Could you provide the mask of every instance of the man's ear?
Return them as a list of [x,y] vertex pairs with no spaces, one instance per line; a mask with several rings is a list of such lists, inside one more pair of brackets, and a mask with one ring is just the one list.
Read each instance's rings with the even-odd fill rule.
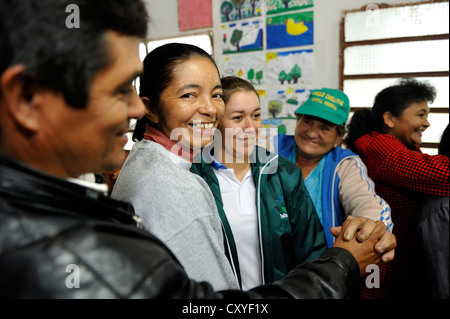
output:
[[1,96],[8,113],[20,127],[29,131],[36,131],[39,126],[38,116],[34,99],[34,92],[37,88],[22,74],[25,68],[23,65],[15,65],[7,69],[1,74],[0,83]]
[[390,129],[394,128],[395,124],[395,118],[392,114],[391,112],[387,112],[383,113],[383,120],[385,125]]
[[145,117],[155,124],[159,124],[160,122],[159,116],[155,108],[152,104],[150,100],[146,97],[141,97],[141,99],[146,108]]

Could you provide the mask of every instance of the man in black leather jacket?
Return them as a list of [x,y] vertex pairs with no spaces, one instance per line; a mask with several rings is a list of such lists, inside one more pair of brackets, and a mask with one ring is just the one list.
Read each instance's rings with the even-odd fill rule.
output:
[[[0,298],[333,298],[343,298],[368,264],[392,260],[395,237],[386,232],[384,224],[355,219],[346,221],[334,246],[317,259],[297,267],[280,281],[247,291],[213,291],[210,284],[194,282],[187,277],[182,267],[166,246],[151,234],[139,228],[139,221],[130,205],[112,199],[97,191],[77,184],[73,179],[84,173],[111,170],[121,165],[129,120],[143,115],[144,109],[131,87],[132,80],[143,70],[138,53],[139,38],[146,37],[147,15],[142,0],[81,0],[77,1],[39,0],[0,0]],[[346,233],[353,235],[349,240],[343,240]],[[364,240],[356,241],[357,235]]]

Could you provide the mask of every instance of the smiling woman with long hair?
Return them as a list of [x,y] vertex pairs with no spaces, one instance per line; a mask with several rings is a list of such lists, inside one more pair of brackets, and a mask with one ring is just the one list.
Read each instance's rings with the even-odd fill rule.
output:
[[144,60],[144,74],[140,79],[140,95],[147,109],[145,117],[138,121],[133,138],[138,141],[134,146],[123,167],[116,182],[111,197],[132,203],[137,215],[141,217],[145,227],[160,238],[171,250],[182,264],[190,278],[200,281],[209,281],[216,289],[237,288],[237,282],[224,252],[221,226],[212,194],[204,181],[198,176],[189,172],[191,161],[196,152],[209,143],[224,111],[221,82],[216,64],[209,54],[196,46],[175,43],[162,46],[152,51]]

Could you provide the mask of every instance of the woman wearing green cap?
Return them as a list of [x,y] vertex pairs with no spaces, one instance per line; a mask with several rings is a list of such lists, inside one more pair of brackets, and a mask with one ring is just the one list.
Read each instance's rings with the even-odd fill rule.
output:
[[319,90],[313,90],[308,100],[296,110],[297,122],[294,136],[279,135],[275,147],[279,154],[289,159],[301,168],[306,187],[309,192],[324,228],[328,246],[332,246],[334,238],[328,229],[341,225],[347,216],[361,216],[375,220],[380,220],[385,223],[389,231],[393,231],[389,205],[376,194],[373,182],[367,175],[367,171],[359,156],[351,151],[340,146],[345,133],[345,126],[350,110],[348,97],[342,91],[326,88]]

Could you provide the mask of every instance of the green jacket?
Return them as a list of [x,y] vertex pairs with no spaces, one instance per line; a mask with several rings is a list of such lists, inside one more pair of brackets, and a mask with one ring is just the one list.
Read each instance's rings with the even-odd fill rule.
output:
[[[281,279],[293,268],[297,265],[320,256],[327,248],[323,229],[309,195],[305,187],[301,171],[296,165],[284,158],[257,147],[252,155],[251,169],[256,189],[256,207],[258,215],[260,247],[262,262],[263,283],[269,283]],[[214,196],[223,227],[225,244],[227,255],[240,282],[241,282],[237,252],[232,232],[224,211],[219,183],[214,171],[209,154],[209,150],[205,149],[194,161],[190,171],[201,176],[209,186]]]

